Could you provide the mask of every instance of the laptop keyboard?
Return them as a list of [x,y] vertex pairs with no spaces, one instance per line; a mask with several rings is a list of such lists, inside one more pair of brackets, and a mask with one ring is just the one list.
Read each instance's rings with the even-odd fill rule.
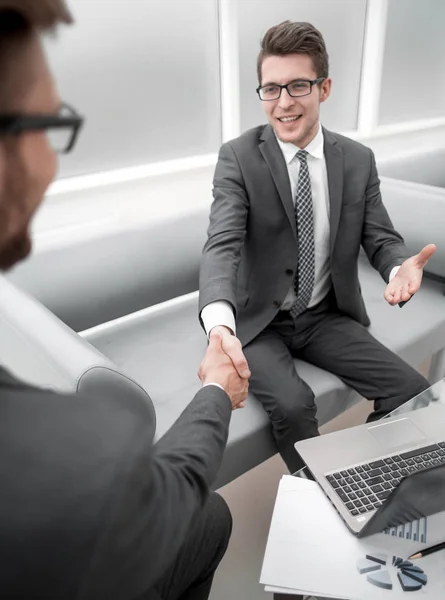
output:
[[445,464],[445,442],[441,442],[399,454],[391,455],[385,458],[358,465],[325,475],[326,479],[345,505],[351,515],[356,516],[370,511],[379,508],[401,480],[408,475],[432,466]]

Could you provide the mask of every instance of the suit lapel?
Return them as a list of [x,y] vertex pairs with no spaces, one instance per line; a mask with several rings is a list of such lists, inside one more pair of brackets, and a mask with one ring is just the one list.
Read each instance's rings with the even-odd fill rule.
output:
[[267,164],[270,171],[281,200],[295,236],[297,236],[296,227],[293,198],[292,199],[291,188],[287,166],[271,126],[267,125],[264,129],[263,133],[261,137],[260,150]]
[[330,245],[331,257],[334,246],[338,229],[342,203],[344,166],[343,163],[343,152],[332,133],[323,128],[324,142],[324,149],[327,171],[329,193],[330,209]]

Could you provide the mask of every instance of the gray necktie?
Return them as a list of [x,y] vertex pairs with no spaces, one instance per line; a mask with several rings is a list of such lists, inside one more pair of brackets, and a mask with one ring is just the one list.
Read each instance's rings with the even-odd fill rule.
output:
[[307,308],[314,288],[315,268],[314,230],[313,211],[310,177],[307,162],[307,152],[301,149],[296,155],[293,161],[300,160],[300,166],[295,206],[295,211],[298,241],[298,266],[294,284],[296,296],[296,300],[289,311],[294,319]]

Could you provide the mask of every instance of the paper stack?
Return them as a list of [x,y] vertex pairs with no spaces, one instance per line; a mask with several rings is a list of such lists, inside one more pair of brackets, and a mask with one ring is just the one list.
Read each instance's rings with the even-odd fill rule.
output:
[[412,562],[407,557],[420,550],[445,540],[445,513],[434,514],[422,523],[417,522],[390,532],[359,539],[350,532],[317,483],[306,479],[285,475],[280,482],[269,534],[260,581],[267,591],[285,594],[298,594],[329,598],[352,600],[406,600],[406,593],[410,592],[409,598],[430,598],[434,600],[445,598],[445,553],[442,551]]

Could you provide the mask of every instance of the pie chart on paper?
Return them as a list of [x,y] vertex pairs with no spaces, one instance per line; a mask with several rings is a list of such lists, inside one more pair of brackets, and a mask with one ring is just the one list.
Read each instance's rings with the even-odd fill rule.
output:
[[427,585],[427,576],[422,569],[411,562],[402,558],[378,553],[367,554],[365,558],[361,559],[357,562],[357,569],[360,575],[366,576],[367,581],[372,585],[385,590],[392,590],[394,585],[399,584],[404,592],[413,592],[420,591],[423,587]]

